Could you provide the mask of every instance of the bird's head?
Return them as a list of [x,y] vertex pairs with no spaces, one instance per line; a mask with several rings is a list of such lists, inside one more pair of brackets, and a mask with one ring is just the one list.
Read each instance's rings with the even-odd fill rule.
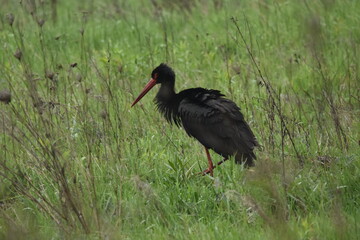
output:
[[168,81],[174,81],[175,77],[175,74],[173,70],[167,65],[163,63],[160,64],[160,65],[153,70],[151,74],[151,78],[156,80],[156,84],[161,83],[159,84],[164,83]]
[[170,67],[163,63],[162,63],[152,71],[150,80],[146,85],[134,102],[133,102],[131,106],[134,106],[141,98],[145,96],[147,92],[148,92],[157,84],[162,84],[171,83],[173,84],[175,80],[175,75],[174,71]]

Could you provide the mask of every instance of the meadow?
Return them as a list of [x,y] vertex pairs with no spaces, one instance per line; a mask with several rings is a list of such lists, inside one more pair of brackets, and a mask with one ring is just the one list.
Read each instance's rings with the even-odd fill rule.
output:
[[[291,1],[287,0],[212,0],[152,1],[94,0],[63,1],[51,0],[1,0],[0,14],[0,239],[360,239],[360,1],[340,0]],[[187,136],[184,130],[170,125],[157,111],[153,101],[156,89],[147,94],[134,108],[129,107],[150,77],[151,70],[162,62],[169,64],[177,73],[176,90],[197,87],[217,89],[238,104],[261,145],[255,152],[257,156],[256,166],[250,169],[235,164],[233,158],[214,170],[214,177],[196,175],[208,166],[203,147],[194,139]],[[214,161],[220,161],[222,157],[211,151]]]

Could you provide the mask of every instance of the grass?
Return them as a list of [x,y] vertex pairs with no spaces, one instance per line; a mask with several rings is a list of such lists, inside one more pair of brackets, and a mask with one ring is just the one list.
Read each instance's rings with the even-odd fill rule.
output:
[[[360,120],[360,55],[359,2],[350,0],[294,1],[199,1],[185,0],[175,3],[166,0],[150,1],[3,1],[0,13],[0,142],[0,239],[278,239],[360,239],[360,160]],[[246,169],[229,161],[216,169],[214,178],[197,176],[198,172],[206,167],[206,157],[201,145],[188,137],[184,131],[168,124],[155,109],[152,99],[155,91],[148,94],[135,108],[130,108],[131,103],[149,78],[152,68],[165,61],[175,69],[177,76],[177,90],[200,86],[220,90],[238,104],[262,146],[256,152],[258,160],[254,168]],[[221,160],[220,156],[213,154],[214,161]],[[11,102],[6,104],[8,96],[11,92]]]

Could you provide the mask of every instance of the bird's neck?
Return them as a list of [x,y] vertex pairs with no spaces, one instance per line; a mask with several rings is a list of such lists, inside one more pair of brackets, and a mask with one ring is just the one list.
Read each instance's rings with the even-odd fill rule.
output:
[[163,114],[167,121],[171,123],[173,122],[178,125],[179,124],[178,115],[178,105],[179,105],[174,88],[174,82],[172,81],[168,81],[170,82],[162,83],[160,88],[156,96],[156,103],[159,111]]
[[169,102],[174,98],[176,94],[174,88],[174,82],[165,82],[167,83],[162,83],[160,88],[158,92],[156,97],[157,101],[165,102]]

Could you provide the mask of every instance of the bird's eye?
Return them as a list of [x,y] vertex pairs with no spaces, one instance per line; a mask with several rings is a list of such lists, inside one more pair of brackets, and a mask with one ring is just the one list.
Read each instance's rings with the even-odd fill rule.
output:
[[154,79],[157,80],[158,76],[158,73],[155,73],[154,75]]

